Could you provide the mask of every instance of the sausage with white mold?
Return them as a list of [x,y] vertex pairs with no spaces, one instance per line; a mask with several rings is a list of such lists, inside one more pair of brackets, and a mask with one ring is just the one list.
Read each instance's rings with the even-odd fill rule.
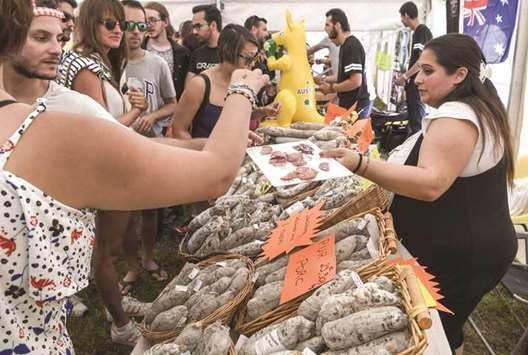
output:
[[316,323],[316,329],[320,331],[324,324],[329,322],[363,310],[384,306],[395,306],[401,304],[401,299],[394,294],[381,289],[376,283],[367,283],[362,287],[349,290],[341,294],[332,295],[325,299],[321,307]]
[[342,350],[363,344],[390,333],[404,329],[408,326],[408,317],[399,308],[392,306],[387,306],[369,309],[354,313],[343,318],[326,323],[322,328],[321,333],[328,347],[332,350]]

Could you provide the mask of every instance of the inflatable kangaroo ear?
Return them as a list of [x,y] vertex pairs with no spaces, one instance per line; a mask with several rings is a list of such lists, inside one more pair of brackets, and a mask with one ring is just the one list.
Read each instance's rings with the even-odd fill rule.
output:
[[304,30],[304,26],[305,22],[304,18],[302,18],[299,23],[299,24]]
[[292,31],[294,27],[295,23],[294,22],[290,11],[288,10],[286,10],[286,19],[288,28]]

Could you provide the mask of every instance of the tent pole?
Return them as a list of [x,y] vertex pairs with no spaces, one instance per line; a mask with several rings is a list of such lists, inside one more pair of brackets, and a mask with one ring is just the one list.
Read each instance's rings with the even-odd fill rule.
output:
[[517,33],[513,63],[512,78],[510,85],[510,92],[507,109],[511,122],[513,137],[514,156],[516,157],[519,150],[521,133],[523,126],[523,118],[528,108],[524,107],[525,98],[528,93],[527,80],[528,73],[527,69],[528,61],[528,1],[519,1],[517,31]]

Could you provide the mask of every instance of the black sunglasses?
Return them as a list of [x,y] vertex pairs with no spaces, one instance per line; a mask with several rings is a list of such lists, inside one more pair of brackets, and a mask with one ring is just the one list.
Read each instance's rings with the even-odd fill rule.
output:
[[247,56],[240,54],[239,57],[243,59],[246,65],[249,65],[247,66],[254,64],[258,57],[258,53],[257,53],[253,56]]
[[99,20],[98,23],[103,24],[108,31],[113,31],[118,24],[120,28],[123,31],[125,31],[127,27],[126,21],[105,20],[104,20]]
[[126,21],[126,31],[128,31],[132,32],[136,27],[140,32],[144,32],[147,31],[149,26],[148,25],[146,22],[142,22]]
[[75,20],[74,15],[71,14],[66,12],[63,12],[64,17],[62,18],[62,22],[65,23],[71,20]]

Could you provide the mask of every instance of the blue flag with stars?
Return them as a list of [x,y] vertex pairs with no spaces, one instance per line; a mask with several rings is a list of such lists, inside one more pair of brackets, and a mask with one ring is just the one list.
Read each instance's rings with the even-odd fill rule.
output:
[[500,63],[506,60],[508,56],[510,45],[516,22],[518,4],[518,0],[464,0],[464,23],[463,32],[475,39],[483,51],[488,63]]

